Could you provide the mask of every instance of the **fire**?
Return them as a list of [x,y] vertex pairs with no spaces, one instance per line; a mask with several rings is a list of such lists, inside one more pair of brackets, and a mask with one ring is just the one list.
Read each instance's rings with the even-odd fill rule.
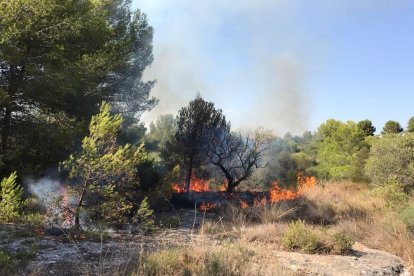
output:
[[219,186],[218,186],[217,190],[223,192],[227,191],[227,184],[224,183],[222,184]]
[[257,197],[259,198],[255,198],[253,204],[254,207],[263,207],[267,205],[267,201],[266,197]]
[[174,192],[179,193],[185,192],[185,189],[180,185],[176,183],[174,183],[173,185],[172,183],[172,188]]
[[202,203],[199,207],[200,210],[204,212],[208,211],[218,206],[216,205],[218,204],[208,203]]
[[73,219],[73,216],[70,211],[69,206],[69,196],[66,187],[62,186],[61,187],[60,191],[62,198],[62,202],[63,216],[64,224],[66,225],[70,225]]
[[240,200],[241,208],[244,209],[248,208],[249,206],[250,205],[246,202],[242,200]]
[[298,189],[298,193],[301,194],[302,194],[309,190],[313,189],[316,185],[316,177],[313,176],[307,177],[301,172],[299,172],[297,176]]
[[272,203],[283,200],[292,200],[298,198],[302,195],[307,191],[315,187],[316,185],[316,178],[313,176],[309,177],[305,176],[302,172],[299,172],[297,176],[297,182],[298,186],[297,191],[294,191],[287,189],[280,188],[278,185],[278,181],[276,180],[273,182],[271,187],[270,194],[270,202]]
[[[197,192],[202,192],[211,191],[210,187],[210,181],[197,178],[194,173],[193,173],[190,180],[190,191]],[[173,191],[177,193],[182,193],[186,191],[185,184],[186,183],[173,183],[172,186]],[[226,191],[227,189],[227,185],[228,184],[224,183],[217,187],[218,192],[219,191]]]

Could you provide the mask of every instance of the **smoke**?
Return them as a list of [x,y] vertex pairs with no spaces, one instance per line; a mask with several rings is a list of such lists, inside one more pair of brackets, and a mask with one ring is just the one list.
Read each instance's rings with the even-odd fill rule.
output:
[[27,178],[23,181],[28,188],[31,194],[35,195],[45,205],[52,202],[57,198],[62,195],[62,190],[65,188],[61,184],[59,180],[54,179],[46,177],[38,180],[31,178]]
[[255,119],[251,124],[258,122],[262,126],[269,129],[274,129],[277,123],[277,130],[281,135],[287,132],[299,133],[307,128],[309,124],[309,118],[312,111],[312,106],[309,95],[304,84],[305,73],[303,64],[298,59],[291,55],[287,54],[281,54],[268,60],[264,67],[265,71],[263,74],[265,87],[264,93],[258,97],[258,102],[255,102],[254,108],[250,117]]
[[[157,83],[151,93],[161,101],[152,111],[144,114],[141,118],[147,125],[161,114],[170,113],[174,114],[196,96],[197,91],[207,100],[215,102],[216,106],[223,109],[224,114],[231,120],[233,128],[255,128],[259,125],[281,134],[289,131],[296,135],[309,129],[313,113],[312,90],[308,83],[316,67],[320,66],[329,51],[329,41],[324,35],[307,26],[309,22],[315,26],[327,26],[341,20],[347,20],[347,15],[356,12],[382,12],[396,5],[384,0],[352,1],[340,0],[336,1],[318,0],[311,3],[294,0],[283,0],[269,1],[265,0],[215,1],[202,0],[198,1],[136,0],[136,4],[140,9],[148,14],[150,24],[154,26],[154,63],[144,74],[144,79],[157,79]],[[311,22],[308,14],[313,14]]]

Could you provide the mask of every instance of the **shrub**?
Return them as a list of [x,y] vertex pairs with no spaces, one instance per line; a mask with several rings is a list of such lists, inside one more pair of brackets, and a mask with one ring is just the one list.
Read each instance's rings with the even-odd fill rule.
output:
[[133,218],[133,222],[139,224],[141,229],[146,233],[153,232],[157,229],[154,218],[154,211],[150,208],[147,197],[145,197],[143,201],[141,203],[140,207],[135,214]]
[[249,259],[254,253],[237,244],[225,245],[219,247],[205,246],[201,246],[185,248],[177,248],[155,252],[140,260],[139,266],[134,275],[206,275],[246,275],[245,271]]
[[157,215],[157,219],[160,226],[164,228],[178,228],[181,224],[179,217],[175,215],[169,214],[159,214],[161,215]]
[[23,189],[16,183],[17,176],[15,171],[8,177],[3,179],[3,180],[0,184],[0,222],[5,222],[7,223],[14,222],[20,218],[20,215],[22,204]]
[[366,172],[375,185],[383,185],[391,180],[396,181],[402,185],[405,191],[407,191],[413,187],[414,179],[414,133],[407,133],[404,135],[384,135],[384,136],[373,140],[370,155],[366,164]]
[[314,234],[311,230],[306,227],[305,223],[300,220],[289,223],[289,226],[288,230],[283,237],[282,240],[283,245],[289,249],[298,250],[308,253],[316,253],[322,249],[322,245],[318,236]]
[[388,208],[393,209],[397,209],[404,208],[406,205],[408,201],[408,196],[404,191],[404,189],[402,185],[396,180],[388,180],[385,185],[381,187],[379,187],[373,190],[373,194],[382,197],[385,201],[387,209]]
[[0,275],[9,275],[13,273],[17,268],[17,263],[13,255],[8,251],[4,249],[0,249]]
[[342,233],[336,233],[334,236],[334,252],[336,252],[340,254],[345,254],[350,252],[354,243],[354,242],[353,238],[346,234]]
[[400,217],[411,231],[414,231],[414,205],[410,206],[405,209],[400,213]]
[[36,256],[37,248],[38,246],[34,245],[29,248],[20,248],[14,253],[6,249],[0,249],[0,275],[13,275],[18,269],[26,266],[30,260]]

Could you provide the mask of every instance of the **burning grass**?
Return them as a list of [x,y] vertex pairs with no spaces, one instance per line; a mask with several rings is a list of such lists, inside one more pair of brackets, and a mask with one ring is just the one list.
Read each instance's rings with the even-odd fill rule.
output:
[[[203,225],[200,231],[204,234],[208,234],[220,239],[236,239],[251,243],[273,244],[280,249],[295,250],[326,254],[348,254],[353,241],[358,241],[372,248],[383,250],[401,257],[409,266],[414,266],[414,233],[408,220],[395,209],[391,209],[387,207],[386,199],[374,193],[367,185],[350,182],[327,182],[299,192],[300,196],[290,200],[284,200],[269,204],[263,199],[257,199],[252,206],[243,206],[243,202],[237,205],[229,205],[220,212],[220,221]],[[294,228],[293,224],[298,224],[300,219],[302,231],[295,231],[298,236],[292,235],[287,239],[289,228]],[[299,236],[308,231],[309,235]],[[414,203],[414,199],[412,196],[410,201]],[[288,194],[284,192],[280,194]]]

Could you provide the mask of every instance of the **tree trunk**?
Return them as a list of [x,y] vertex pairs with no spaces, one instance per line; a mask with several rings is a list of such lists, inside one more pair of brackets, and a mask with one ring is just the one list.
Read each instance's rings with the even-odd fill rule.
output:
[[234,190],[235,187],[234,182],[228,182],[227,189],[227,191],[225,191],[229,194],[232,194]]
[[8,140],[10,131],[11,117],[11,111],[10,107],[6,107],[5,114],[3,120],[2,131],[1,135],[2,141],[1,148],[2,146],[2,150],[4,153],[7,149],[8,145]]
[[188,171],[186,177],[186,183],[185,181],[186,187],[186,192],[189,193],[190,191],[190,186],[192,173],[193,167],[193,158],[191,157],[190,159]]
[[82,193],[80,197],[78,202],[77,207],[75,214],[75,224],[74,226],[75,230],[79,231],[80,229],[80,214],[81,208],[86,191],[86,183],[83,187]]
[[186,192],[189,193],[190,191],[191,178],[192,174],[193,168],[194,155],[192,153],[191,155],[188,164],[188,169],[185,181],[186,188]]

